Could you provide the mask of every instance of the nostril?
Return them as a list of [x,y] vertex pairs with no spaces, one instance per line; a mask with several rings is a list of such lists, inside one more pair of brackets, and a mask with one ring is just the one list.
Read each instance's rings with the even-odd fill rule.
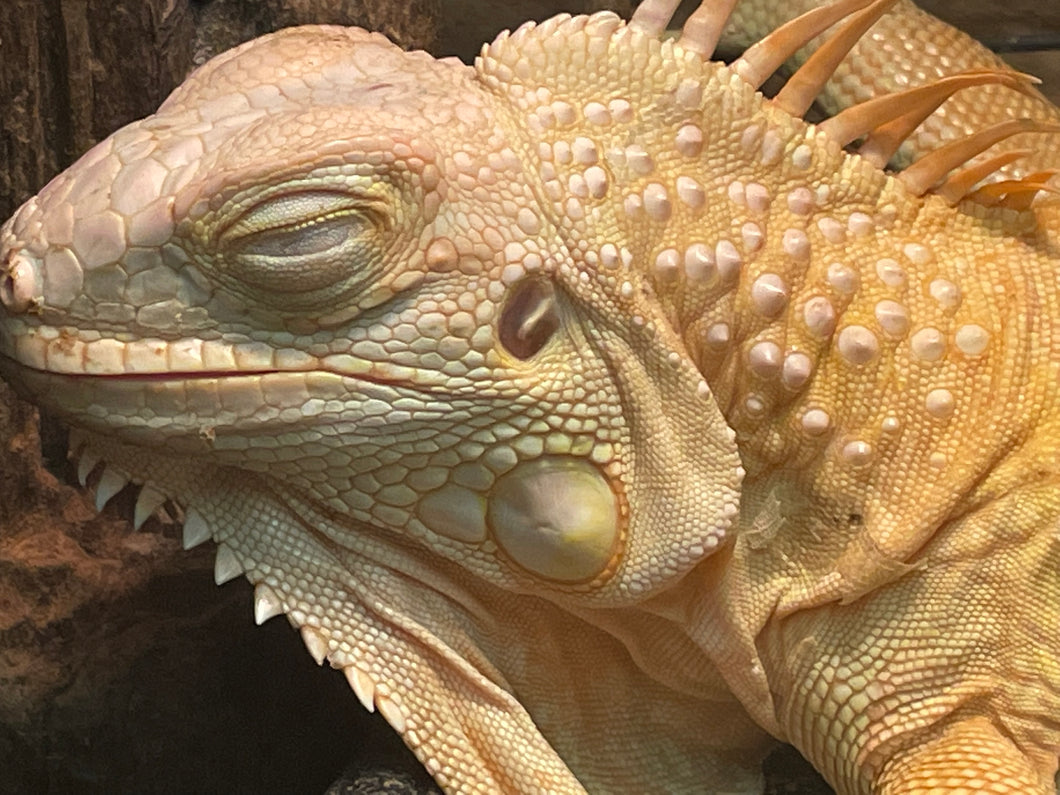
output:
[[37,271],[33,264],[23,255],[17,253],[7,258],[8,264],[0,273],[0,304],[9,312],[18,314],[25,313],[38,304]]

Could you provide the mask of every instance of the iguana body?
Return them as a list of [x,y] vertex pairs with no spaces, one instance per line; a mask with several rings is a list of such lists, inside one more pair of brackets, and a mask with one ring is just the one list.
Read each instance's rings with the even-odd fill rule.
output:
[[[1023,211],[927,196],[931,167],[896,178],[840,148],[833,125],[814,129],[746,82],[749,59],[730,68],[707,60],[718,15],[695,16],[678,44],[657,39],[667,5],[652,0],[628,26],[612,15],[555,19],[498,39],[473,67],[401,52],[377,35],[335,28],[296,28],[243,46],[208,63],[148,118],[114,134],[26,204],[2,230],[0,350],[4,376],[72,422],[83,476],[105,461],[97,486],[101,504],[128,480],[143,484],[138,519],[169,498],[186,509],[186,542],[218,541],[218,581],[244,573],[255,583],[257,620],[286,612],[316,658],[343,669],[362,702],[381,711],[446,790],[544,792],[753,791],[769,734],[794,743],[841,792],[1051,791],[1058,750],[1057,417],[1056,204]],[[1016,206],[1037,180],[996,190]]]

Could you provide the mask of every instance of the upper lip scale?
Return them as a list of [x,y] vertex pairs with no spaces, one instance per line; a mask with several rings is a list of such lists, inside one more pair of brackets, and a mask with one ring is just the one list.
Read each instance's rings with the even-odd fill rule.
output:
[[126,373],[73,373],[48,370],[31,366],[0,352],[0,362],[6,360],[16,366],[30,370],[43,375],[75,380],[106,380],[160,382],[192,381],[214,379],[218,380],[235,378],[303,373],[308,374],[314,373],[334,376],[381,387],[400,388],[437,399],[448,400],[453,397],[451,393],[435,391],[425,386],[418,386],[411,384],[401,384],[361,374],[352,375],[322,368],[317,368],[302,370],[286,370],[274,369],[270,370],[226,371],[197,371]]
[[[216,379],[245,376],[261,376],[273,374],[303,372],[314,372],[314,370],[281,370],[275,369],[268,370],[226,371],[219,370],[203,371],[166,371],[135,373],[76,373],[51,370],[29,365],[1,352],[0,360],[6,360],[16,366],[45,375],[82,380],[143,380],[148,381],[171,380],[198,380],[214,378]],[[329,371],[315,370],[317,372],[331,372]]]

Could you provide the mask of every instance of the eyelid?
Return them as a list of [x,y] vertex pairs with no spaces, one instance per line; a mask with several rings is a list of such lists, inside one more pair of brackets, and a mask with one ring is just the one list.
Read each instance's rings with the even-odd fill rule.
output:
[[331,251],[362,232],[365,221],[359,213],[348,212],[285,226],[270,228],[249,234],[229,244],[229,250],[246,256],[277,257],[309,257]]
[[288,230],[293,233],[306,226],[326,221],[328,217],[354,213],[365,209],[366,201],[362,198],[338,191],[316,190],[282,194],[255,205],[224,230],[221,236],[226,243],[237,243],[246,237],[272,231]]
[[215,254],[212,263],[220,276],[243,289],[250,288],[261,294],[283,295],[287,304],[293,295],[358,283],[361,277],[370,271],[379,250],[378,232],[387,227],[385,199],[342,190],[324,188],[288,189],[261,199],[245,210],[231,212],[232,221],[217,232],[213,242]]

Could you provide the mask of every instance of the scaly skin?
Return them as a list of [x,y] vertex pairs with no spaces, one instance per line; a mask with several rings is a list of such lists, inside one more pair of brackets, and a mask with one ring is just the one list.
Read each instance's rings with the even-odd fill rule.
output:
[[[911,0],[899,0],[893,11],[880,20],[854,48],[850,57],[837,69],[820,100],[826,110],[832,112],[876,96],[929,82],[965,69],[1004,67],[1004,61],[978,44],[973,38],[916,7]],[[904,145],[897,160],[901,165],[944,142],[950,141],[1004,119],[1029,118],[1049,122],[1060,121],[1060,110],[1039,96],[1015,94],[1003,86],[978,86],[961,91],[931,116]],[[738,50],[759,39],[784,22],[813,8],[828,4],[825,0],[790,0],[781,4],[770,0],[741,0],[734,11],[724,40],[727,46]],[[1056,136],[1018,135],[1001,145],[999,149],[1031,148],[1031,154],[1002,170],[1017,175],[1055,167],[1060,157],[1060,139]],[[796,62],[801,64],[807,51],[800,52]]]
[[380,36],[335,28],[297,28],[247,44],[206,64],[148,118],[118,131],[43,190],[1,229],[0,369],[19,389],[70,420],[86,474],[101,459],[100,502],[127,480],[144,484],[138,516],[170,498],[186,508],[186,542],[218,541],[218,581],[243,573],[256,584],[257,620],[286,612],[316,658],[344,670],[360,700],[379,709],[449,792],[755,792],[768,733],[795,744],[841,792],[1052,792],[1060,734],[1057,442],[1060,297],[1055,286],[1057,207],[1046,201],[1027,213],[922,197],[764,99],[727,68],[600,15],[528,27],[491,45],[474,68],[399,51]]

